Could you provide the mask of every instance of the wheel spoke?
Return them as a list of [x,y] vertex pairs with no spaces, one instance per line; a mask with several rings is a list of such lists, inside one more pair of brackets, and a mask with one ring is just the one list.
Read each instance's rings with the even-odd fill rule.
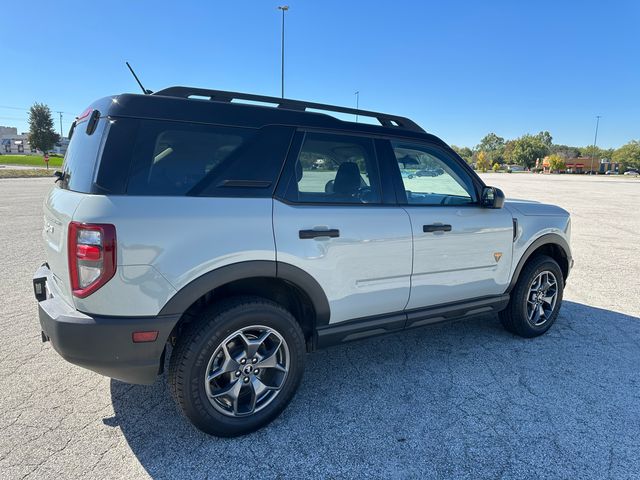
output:
[[237,414],[238,410],[238,402],[240,391],[242,387],[242,382],[239,380],[235,380],[227,386],[216,391],[212,392],[210,396],[215,399],[222,397],[228,397],[231,402],[234,414]]
[[552,303],[555,298],[555,294],[554,294],[550,296],[543,296],[542,298],[543,302],[549,305],[550,306],[552,306]]
[[257,368],[266,369],[270,368],[275,369],[282,372],[286,372],[288,370],[278,362],[278,352],[282,343],[278,338],[278,345],[273,348],[270,354],[260,359],[256,365]]
[[532,286],[532,290],[538,290],[542,284],[542,275],[539,275],[535,280],[534,284]]
[[538,306],[535,306],[532,311],[530,315],[529,319],[535,326],[538,322],[540,317],[540,308],[539,310]]
[[221,365],[212,372],[207,376],[207,381],[210,382],[216,378],[226,373],[232,372],[238,369],[240,365],[235,359],[231,357],[226,345],[224,345],[221,347],[225,357]]
[[276,390],[279,388],[270,386],[264,384],[258,377],[253,377],[250,383],[250,386],[252,391],[252,395],[250,403],[250,411],[247,413],[251,413],[255,410],[256,404],[261,397],[264,393],[270,390]]
[[255,356],[263,342],[270,336],[271,332],[269,331],[264,331],[258,338],[254,339],[249,339],[244,333],[240,333],[239,337],[245,345],[245,350],[247,358],[251,358]]

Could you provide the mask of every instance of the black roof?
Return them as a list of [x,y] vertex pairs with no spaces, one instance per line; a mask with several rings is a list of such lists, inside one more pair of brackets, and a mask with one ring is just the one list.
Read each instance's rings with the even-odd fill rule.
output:
[[[444,145],[441,139],[427,133],[412,120],[400,116],[350,108],[296,100],[242,93],[186,87],[169,87],[150,95],[134,94],[123,94],[98,100],[91,106],[107,116],[156,119],[230,125],[258,128],[263,126],[276,124],[337,130],[348,132],[411,138],[427,139]],[[375,125],[342,120],[328,114],[308,110],[310,109],[376,118],[381,125]]]

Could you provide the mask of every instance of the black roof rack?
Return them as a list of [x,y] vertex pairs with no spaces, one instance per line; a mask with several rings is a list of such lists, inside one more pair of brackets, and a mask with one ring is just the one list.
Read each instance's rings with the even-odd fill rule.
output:
[[274,104],[279,108],[298,111],[305,111],[309,109],[314,109],[376,118],[383,127],[397,128],[425,133],[424,129],[408,118],[394,115],[345,107],[289,99],[236,92],[178,86],[174,86],[157,91],[152,95],[185,98],[197,97],[219,102],[230,102],[235,99]]

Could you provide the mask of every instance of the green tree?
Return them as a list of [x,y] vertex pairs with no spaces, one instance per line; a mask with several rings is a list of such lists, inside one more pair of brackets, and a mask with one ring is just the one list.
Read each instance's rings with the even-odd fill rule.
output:
[[611,156],[612,161],[620,163],[624,168],[625,170],[631,168],[640,169],[640,140],[633,140],[613,152],[612,158]]
[[479,151],[485,152],[490,163],[504,163],[504,155],[503,155],[505,144],[505,139],[492,132],[483,137],[479,144],[476,147],[476,151],[481,152]]
[[481,170],[483,173],[487,171],[491,164],[490,163],[485,152],[481,151],[477,154],[476,161],[476,168],[477,170]]
[[563,157],[558,154],[553,154],[548,157],[548,160],[551,172],[556,172],[562,170],[564,170],[566,167],[565,161]]
[[550,153],[559,155],[565,159],[569,159],[576,158],[580,155],[580,150],[578,147],[574,147],[565,145],[557,145],[553,144],[550,148]]
[[59,141],[59,136],[54,129],[54,124],[50,109],[47,105],[35,102],[30,109],[29,114],[29,142],[32,147],[45,153],[52,149],[55,143]]
[[453,145],[452,144],[452,149],[462,158],[468,163],[472,163],[473,161],[473,151],[468,147],[460,147]]
[[548,131],[541,131],[535,136],[539,141],[545,145],[546,145],[550,150],[553,144],[553,139],[551,135]]
[[599,147],[595,147],[591,145],[584,147],[580,148],[580,155],[584,157],[594,157],[595,160],[599,162],[600,160],[605,158],[607,159],[611,159],[615,149],[603,149]]
[[496,163],[493,164],[492,169],[494,173],[497,173],[500,169],[500,164],[496,162]]
[[514,163],[521,165],[528,168],[532,168],[536,165],[536,160],[544,158],[549,152],[549,146],[544,143],[539,136],[535,136],[527,134],[511,142],[507,151],[508,155],[507,160]]

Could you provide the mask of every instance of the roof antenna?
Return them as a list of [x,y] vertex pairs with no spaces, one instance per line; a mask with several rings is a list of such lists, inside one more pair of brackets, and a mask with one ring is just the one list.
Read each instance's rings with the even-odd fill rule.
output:
[[125,62],[131,73],[142,90],[145,95],[148,95],[153,93],[152,91],[144,88],[138,77],[131,66],[130,66],[129,62]]

